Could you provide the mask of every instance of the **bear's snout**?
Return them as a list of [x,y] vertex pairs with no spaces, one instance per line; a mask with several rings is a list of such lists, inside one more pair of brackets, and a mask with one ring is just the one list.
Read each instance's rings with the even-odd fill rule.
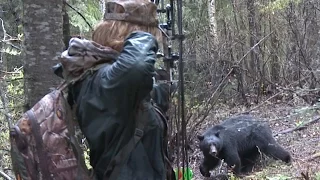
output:
[[213,156],[216,156],[218,151],[217,150],[217,149],[215,145],[211,145],[210,147],[209,154]]

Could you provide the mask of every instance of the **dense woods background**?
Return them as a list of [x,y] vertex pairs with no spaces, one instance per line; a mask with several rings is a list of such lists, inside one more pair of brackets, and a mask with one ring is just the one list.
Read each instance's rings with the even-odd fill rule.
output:
[[[198,153],[190,158],[194,173],[199,174],[197,165],[200,157],[197,146],[195,135],[204,129],[233,114],[247,112],[251,112],[261,118],[272,119],[277,119],[275,130],[282,130],[288,127],[298,127],[305,124],[308,120],[318,116],[320,91],[319,59],[320,55],[320,1],[314,0],[185,0],[183,10],[183,23],[184,33],[187,37],[184,43],[184,48],[186,103],[186,116],[188,120],[188,133],[190,149],[190,153]],[[80,36],[90,39],[91,31],[95,24],[101,20],[104,8],[103,1],[95,0],[23,0],[0,0],[0,95],[1,99],[0,112],[0,171],[11,175],[8,136],[8,128],[10,123],[14,123],[25,110],[29,108],[59,83],[60,79],[52,74],[51,67],[57,63],[55,57],[65,49],[71,36]],[[298,159],[311,157],[311,165],[303,168],[296,165],[290,170],[281,172],[281,178],[297,177],[302,173],[310,172],[309,177],[320,179],[319,169],[315,167],[319,164],[320,130],[319,123],[312,128],[284,138],[281,142],[292,143],[301,141],[306,143],[307,148],[303,151],[294,152]],[[303,146],[297,146],[290,148],[297,149]],[[204,179],[200,175],[197,179]]]

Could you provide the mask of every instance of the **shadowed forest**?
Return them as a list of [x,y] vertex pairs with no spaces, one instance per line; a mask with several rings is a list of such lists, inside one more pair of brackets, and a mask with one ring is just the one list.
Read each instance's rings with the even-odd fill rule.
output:
[[[244,113],[248,113],[268,123],[277,141],[292,154],[293,162],[289,165],[274,160],[262,155],[260,160],[252,173],[242,179],[292,180],[290,179],[320,180],[320,40],[320,1],[315,0],[183,0],[183,33],[186,37],[183,43],[185,109],[188,157],[189,165],[193,172],[193,179],[207,179],[200,174],[199,167],[202,157],[199,147],[198,134],[232,116]],[[10,156],[9,127],[17,121],[25,111],[29,109],[53,88],[57,87],[61,81],[53,72],[51,68],[57,63],[57,58],[65,49],[71,37],[80,37],[90,39],[94,25],[102,19],[104,10],[104,0],[59,0],[55,1],[43,0],[0,0],[0,142],[0,175],[5,174],[13,178]],[[178,132],[173,128],[169,128],[169,151],[174,160],[174,168],[178,165],[176,150],[178,144],[175,137]],[[177,97],[173,96],[169,116],[169,126],[174,126],[177,110]],[[212,171],[212,174],[226,172],[226,167],[222,166]],[[172,50],[178,54],[178,42],[173,42]],[[165,14],[159,14],[160,23],[166,21]],[[178,69],[174,68],[174,79],[178,79]],[[84,142],[85,157],[88,158],[88,148]],[[163,62],[159,59],[156,66],[162,66]]]

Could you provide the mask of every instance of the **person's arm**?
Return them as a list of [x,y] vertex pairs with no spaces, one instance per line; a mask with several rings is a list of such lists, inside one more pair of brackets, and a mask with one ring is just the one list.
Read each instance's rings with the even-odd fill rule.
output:
[[[123,49],[116,61],[108,70],[105,75],[109,79],[115,80],[121,78],[126,74],[132,72],[141,74],[143,76],[149,76],[147,75],[153,76],[154,70],[154,66],[156,59],[156,54],[158,49],[158,45],[156,40],[154,36],[149,33],[140,31],[137,31],[132,33],[126,38]],[[135,76],[128,76],[127,79],[129,81],[140,80]]]

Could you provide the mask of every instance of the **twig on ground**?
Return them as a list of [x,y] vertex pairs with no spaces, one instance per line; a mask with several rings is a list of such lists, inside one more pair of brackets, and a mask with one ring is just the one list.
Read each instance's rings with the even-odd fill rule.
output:
[[318,117],[308,122],[302,124],[296,127],[287,129],[279,132],[274,135],[275,136],[279,135],[280,134],[284,134],[295,131],[301,130],[306,128],[307,126],[312,124],[315,123],[320,120],[320,117]]
[[310,161],[315,159],[319,157],[320,157],[320,152],[318,152],[310,156],[307,160],[308,161]]
[[301,172],[301,176],[302,176],[304,180],[310,180],[309,175],[309,174],[310,173],[306,172],[307,173]]

